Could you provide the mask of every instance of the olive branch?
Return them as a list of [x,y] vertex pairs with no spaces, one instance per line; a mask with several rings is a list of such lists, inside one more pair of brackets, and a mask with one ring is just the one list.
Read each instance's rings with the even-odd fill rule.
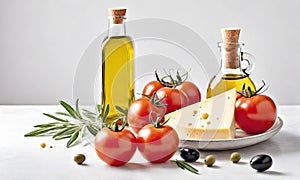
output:
[[44,113],[42,114],[54,120],[54,122],[43,124],[39,124],[34,126],[35,130],[32,131],[24,135],[25,137],[46,136],[52,136],[53,139],[58,140],[69,138],[66,147],[70,147],[74,145],[78,142],[81,142],[87,130],[91,134],[95,136],[105,125],[106,119],[110,108],[108,104],[103,110],[100,104],[96,105],[96,113],[90,111],[86,109],[79,109],[79,99],[77,99],[74,107],[64,101],[59,101],[60,105],[62,105],[66,112],[56,112],[55,115]]

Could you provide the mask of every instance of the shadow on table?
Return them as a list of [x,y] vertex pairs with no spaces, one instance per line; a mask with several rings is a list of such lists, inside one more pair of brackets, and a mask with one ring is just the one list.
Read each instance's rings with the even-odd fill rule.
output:
[[260,172],[256,172],[259,173],[260,173],[268,175],[282,176],[283,176],[288,174],[277,171],[272,171],[268,170],[270,171]]
[[120,167],[123,169],[130,170],[135,170],[148,169],[150,165],[151,164],[145,163],[139,163],[130,162],[126,163],[124,166]]
[[277,155],[283,154],[300,152],[300,136],[297,136],[293,134],[283,131],[282,131],[272,138],[266,141],[251,146],[233,150],[217,151],[201,151],[201,158],[203,158],[208,155],[212,153],[216,155],[218,159],[224,160],[228,159],[228,158],[232,152],[237,151],[245,155],[246,155],[250,156],[248,158],[258,153],[276,154]]
[[[123,166],[117,168],[121,168],[125,170],[141,170],[150,168],[167,169],[172,169],[176,168],[177,170],[178,166],[176,164],[175,160],[170,160],[164,163],[148,163],[150,162],[139,163],[129,162]],[[194,162],[188,163],[194,166],[201,166],[205,164],[201,162],[196,161],[198,162]],[[215,168],[219,168],[217,165]]]
[[297,145],[300,143],[300,136],[297,136],[293,134],[284,131],[282,132],[270,139],[266,141],[253,146],[251,146],[247,148],[243,148],[242,150],[247,150],[256,152],[259,151],[263,151],[267,153],[274,154],[289,153],[293,153],[300,152],[300,146]]
[[[300,145],[299,147],[300,141],[300,136],[297,136],[293,134],[284,131],[282,132],[281,132],[273,138],[271,138],[269,142],[273,142],[279,145],[281,150],[281,151],[287,153],[291,153],[300,152]],[[265,142],[268,143],[268,142],[269,141]]]

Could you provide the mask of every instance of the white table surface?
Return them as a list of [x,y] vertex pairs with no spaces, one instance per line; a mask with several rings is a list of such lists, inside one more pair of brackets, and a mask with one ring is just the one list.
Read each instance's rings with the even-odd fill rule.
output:
[[[269,140],[259,144],[246,148],[238,149],[242,156],[242,160],[237,164],[231,163],[228,158],[233,150],[227,151],[202,151],[199,161],[193,165],[199,169],[200,175],[196,175],[178,168],[173,160],[162,164],[152,164],[145,162],[138,152],[134,156],[129,163],[121,167],[112,167],[107,165],[98,158],[91,144],[87,145],[81,144],[71,148],[65,148],[66,140],[55,141],[49,137],[24,137],[24,134],[32,130],[34,125],[53,121],[42,114],[43,112],[52,113],[63,110],[58,106],[1,106],[0,108],[0,135],[1,139],[0,148],[0,180],[45,180],[49,179],[53,180],[80,179],[92,180],[105,179],[167,179],[229,179],[290,179],[299,179],[300,173],[300,106],[278,106],[278,115],[282,118],[284,123],[280,132]],[[249,162],[252,156],[265,152],[273,157],[273,164],[271,168],[265,172],[259,173],[250,167]],[[214,167],[209,168],[202,164],[203,158],[209,154],[214,154],[217,159]],[[78,153],[84,153],[87,159],[83,165],[78,165],[73,161],[73,157]],[[40,148],[42,142],[46,143],[46,148]],[[173,159],[181,157],[175,155]],[[49,148],[50,144],[53,148]]]

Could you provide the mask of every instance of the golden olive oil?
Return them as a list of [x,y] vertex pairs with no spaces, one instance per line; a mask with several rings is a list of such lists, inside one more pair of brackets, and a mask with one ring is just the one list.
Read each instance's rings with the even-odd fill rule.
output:
[[108,123],[116,119],[120,116],[121,112],[116,109],[116,105],[126,110],[128,109],[130,105],[134,100],[134,49],[133,44],[129,36],[113,36],[108,38],[107,38],[102,47],[102,104],[105,108],[109,103],[110,109],[107,120]]
[[252,91],[255,91],[256,89],[254,84],[250,78],[249,77],[249,76],[238,74],[226,74],[215,84],[217,85],[212,85],[212,82],[217,79],[212,79],[208,87],[207,92],[207,98],[220,94],[224,92],[233,88],[236,88],[237,91],[241,91],[243,87],[244,83],[247,88],[250,87]]

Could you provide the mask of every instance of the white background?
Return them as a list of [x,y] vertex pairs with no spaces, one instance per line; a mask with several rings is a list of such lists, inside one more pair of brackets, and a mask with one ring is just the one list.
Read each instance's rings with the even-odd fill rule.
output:
[[[164,0],[153,0],[149,1],[143,0],[127,0],[121,1],[113,0],[107,1],[100,0],[0,0],[0,104],[55,104],[61,99],[72,101],[76,98],[73,92],[74,80],[83,55],[86,50],[94,40],[107,30],[107,7],[124,6],[128,8],[128,20],[136,20],[146,18],[158,18],[170,20],[187,27],[197,33],[207,44],[217,59],[219,54],[216,42],[221,41],[220,28],[227,27],[242,27],[241,40],[246,43],[245,50],[253,54],[256,58],[256,68],[252,75],[255,82],[259,85],[262,79],[268,83],[269,89],[266,93],[272,97],[279,104],[300,104],[299,86],[300,52],[300,0],[254,0],[250,1],[242,0],[188,0],[184,1]],[[208,82],[196,82],[204,90]],[[216,72],[219,65],[213,60],[212,65]],[[92,103],[90,99],[83,99],[83,103]],[[86,94],[91,91],[87,87]],[[97,58],[97,53],[91,55]],[[182,34],[181,38],[189,35]],[[87,69],[86,75],[90,74]]]

